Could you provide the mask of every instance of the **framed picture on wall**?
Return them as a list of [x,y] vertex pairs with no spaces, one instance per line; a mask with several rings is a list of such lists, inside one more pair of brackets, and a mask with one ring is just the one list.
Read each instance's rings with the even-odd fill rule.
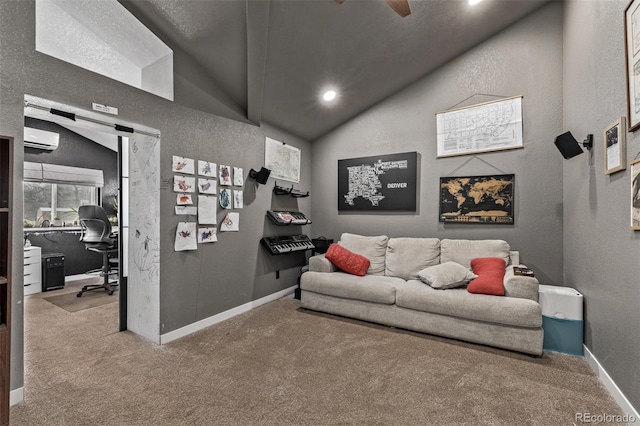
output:
[[631,186],[630,201],[631,221],[630,226],[632,230],[640,230],[640,157],[631,162]]
[[276,140],[266,137],[265,140],[265,167],[271,170],[270,177],[279,180],[284,180],[296,183],[300,183],[301,155],[300,149]]
[[447,223],[486,224],[514,224],[514,173],[506,175],[469,176],[461,177],[440,177],[440,184],[439,221]]
[[611,174],[626,169],[626,121],[624,117],[620,117],[619,119],[605,128],[604,133],[604,174]]
[[416,211],[417,201],[417,172],[418,156],[417,152],[402,153],[338,160],[338,211]]
[[632,0],[625,10],[625,21],[624,25],[627,86],[628,120],[629,131],[634,131],[640,127],[640,0]]
[[436,113],[437,139],[437,158],[463,155],[467,155],[504,150],[523,148],[523,129],[522,96],[515,96],[474,105],[447,110]]

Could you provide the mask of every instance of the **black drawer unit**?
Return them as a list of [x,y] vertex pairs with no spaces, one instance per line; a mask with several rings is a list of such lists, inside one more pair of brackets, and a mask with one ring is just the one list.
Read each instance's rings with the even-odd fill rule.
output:
[[53,253],[49,254],[42,255],[42,291],[46,291],[64,288],[65,281],[64,260],[64,255],[59,253]]

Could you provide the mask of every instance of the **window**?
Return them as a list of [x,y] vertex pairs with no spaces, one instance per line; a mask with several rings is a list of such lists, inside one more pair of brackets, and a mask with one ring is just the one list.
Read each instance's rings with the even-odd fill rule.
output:
[[97,204],[98,198],[98,189],[93,186],[40,182],[24,182],[24,228],[41,227],[47,220],[51,226],[77,225],[78,219],[78,210],[81,205],[92,204]]
[[24,212],[23,219],[25,228],[40,227],[49,225],[58,226],[78,224],[78,210],[81,205],[90,204],[97,205],[99,198],[99,193],[98,189],[104,186],[103,170],[89,169],[59,165],[24,162]]

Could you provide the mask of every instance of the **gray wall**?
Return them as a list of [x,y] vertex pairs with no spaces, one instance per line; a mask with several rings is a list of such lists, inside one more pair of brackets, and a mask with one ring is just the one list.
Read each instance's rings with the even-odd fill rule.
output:
[[[24,93],[90,110],[93,102],[119,107],[119,117],[124,121],[140,124],[161,130],[161,171],[163,180],[171,179],[171,155],[177,155],[205,159],[243,168],[246,176],[251,168],[258,168],[264,164],[264,137],[269,136],[302,148],[303,163],[301,183],[297,187],[304,190],[310,189],[310,147],[308,143],[267,125],[260,128],[217,117],[185,107],[52,58],[35,51],[34,1],[0,2],[0,79],[3,85],[0,100],[0,134],[16,137],[15,164],[21,164],[24,157],[22,148],[23,106]],[[285,231],[271,229],[264,219],[265,211],[285,202],[272,199],[272,179],[267,185],[252,189],[252,181],[246,180],[245,208],[240,212],[240,232],[221,235],[218,243],[190,253],[174,253],[173,240],[179,218],[174,215],[175,195],[170,189],[161,191],[161,233],[160,332],[165,333],[293,285],[304,259],[300,257],[280,260],[267,257],[258,243],[263,235]],[[11,389],[23,387],[23,334],[22,281],[15,278],[13,285]],[[22,168],[16,166],[14,194],[13,272],[15,277],[22,277]],[[308,213],[310,208],[310,198],[298,200],[301,211]],[[311,233],[309,226],[290,233]],[[276,279],[276,270],[281,270],[280,279]]]
[[[260,128],[234,123],[235,129],[228,129],[230,122],[209,118],[192,127],[184,127],[178,138],[168,143],[163,130],[161,161],[162,180],[172,179],[171,164],[172,155],[180,155],[243,168],[245,178],[244,195],[244,209],[240,210],[240,232],[217,232],[218,243],[201,245],[198,251],[173,253],[173,242],[179,217],[170,215],[175,205],[176,195],[171,188],[161,190],[161,210],[165,213],[161,226],[161,335],[296,284],[301,268],[306,262],[303,253],[284,256],[272,256],[259,244],[262,236],[310,234],[310,226],[277,227],[265,216],[266,210],[298,210],[310,214],[310,197],[298,199],[273,195],[274,179],[270,178],[267,185],[259,185],[247,176],[251,168],[258,170],[264,163],[264,135],[301,148],[303,156],[301,182],[293,186],[310,191],[310,149],[308,143],[265,124]],[[218,207],[218,225],[225,216],[225,211]],[[276,280],[276,271],[280,271],[280,278]],[[189,114],[205,115],[194,111]],[[228,126],[221,126],[224,121]]]
[[[521,250],[521,261],[532,267],[543,283],[562,284],[562,158],[553,144],[554,137],[562,132],[562,6],[553,3],[536,12],[385,101],[354,119],[313,144],[312,193],[313,234],[337,239],[342,232],[376,235],[479,239],[494,238],[507,240],[514,249]],[[337,211],[337,160],[343,159],[416,150],[420,154],[419,189],[419,210],[414,214],[344,214]],[[510,96],[523,95],[524,135],[524,149],[441,159],[436,159],[436,113],[454,106],[474,94]],[[515,173],[515,225],[491,225],[443,224],[438,222],[438,193],[439,177]],[[474,96],[461,106],[497,99],[489,96]]]
[[[578,289],[585,297],[585,343],[636,409],[640,408],[640,340],[637,335],[640,322],[640,260],[640,232],[630,231],[630,170],[608,176],[603,174],[603,131],[610,123],[627,114],[623,13],[628,1],[595,2],[571,1],[566,3],[564,25],[565,60],[564,65],[564,129],[569,130],[580,139],[593,132],[595,142],[593,165],[589,165],[588,156],[582,155],[564,162],[564,284]],[[627,157],[630,162],[640,152],[640,132],[627,133]]]

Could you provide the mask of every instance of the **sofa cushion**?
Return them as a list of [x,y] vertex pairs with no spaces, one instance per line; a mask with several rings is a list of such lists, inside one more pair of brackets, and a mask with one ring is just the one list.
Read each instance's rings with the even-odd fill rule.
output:
[[365,276],[371,262],[366,257],[357,254],[337,244],[331,244],[325,255],[325,257],[337,267],[343,271],[354,275],[361,276]]
[[430,287],[417,280],[409,280],[397,287],[396,294],[396,306],[421,311],[480,321],[516,326],[523,327],[540,327],[542,323],[541,309],[538,303],[528,299],[504,297],[498,297],[487,295],[469,293],[466,289],[462,288],[443,290],[437,290]]
[[477,277],[476,275],[463,266],[454,262],[446,262],[446,263],[435,265],[424,269],[418,273],[419,279],[426,284],[427,284],[436,289],[448,289],[462,286]]
[[361,277],[341,272],[328,273],[314,272],[305,272],[301,278],[300,285],[303,290],[347,299],[351,299],[390,305],[395,304],[396,288],[405,281],[399,278],[380,276],[370,276]]
[[371,263],[366,274],[377,275],[384,275],[385,269],[385,259],[388,237],[386,236],[364,236],[347,233],[342,233],[339,244],[344,247],[353,252],[366,257]]
[[443,239],[441,242],[441,255],[440,262],[443,263],[451,261],[458,263],[470,269],[471,260],[482,257],[496,257],[504,259],[507,265],[509,262],[510,245],[505,241],[501,240],[473,240],[451,239]]
[[477,258],[471,261],[471,266],[473,271],[478,277],[470,282],[467,291],[471,293],[503,296],[505,292],[503,281],[504,279],[506,265],[504,260],[500,258],[491,257]]
[[440,240],[436,238],[389,238],[386,250],[385,269],[385,275],[402,278],[406,280],[413,279],[418,279],[418,272],[430,266],[439,264],[440,250]]

